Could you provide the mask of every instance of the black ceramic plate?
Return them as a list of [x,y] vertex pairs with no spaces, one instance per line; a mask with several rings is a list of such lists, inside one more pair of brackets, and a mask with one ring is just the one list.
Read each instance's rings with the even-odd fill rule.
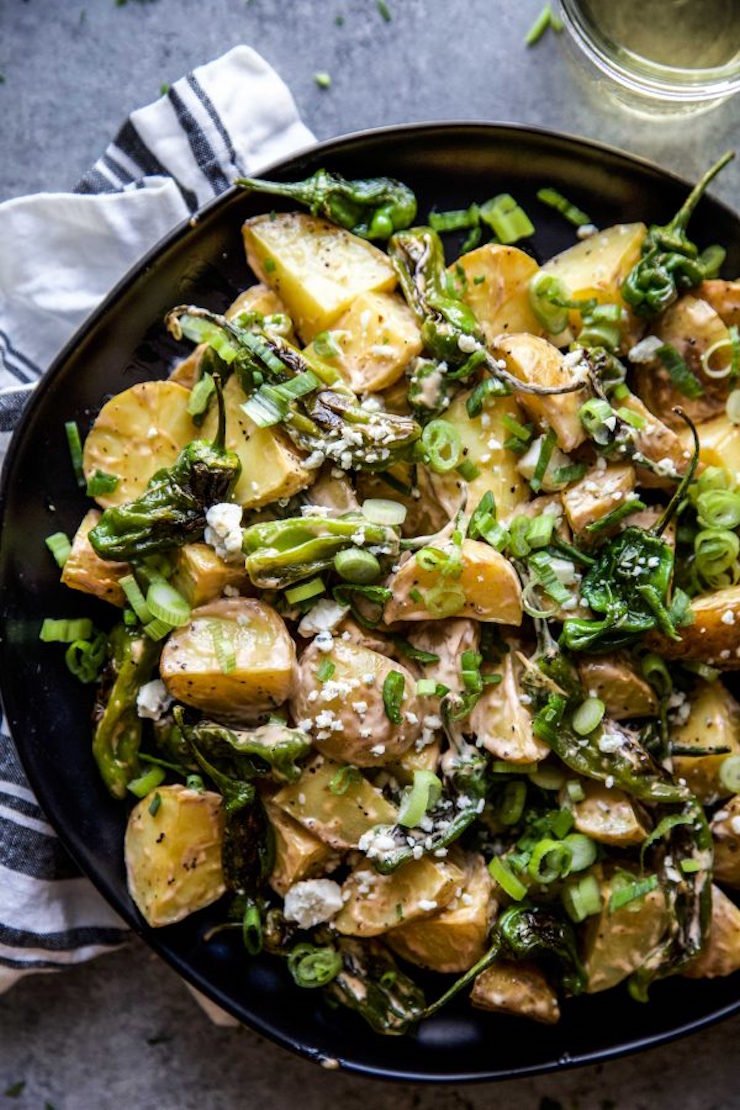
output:
[[[76,418],[85,433],[105,397],[139,381],[164,376],[181,349],[166,334],[161,320],[168,307],[188,301],[222,310],[250,280],[239,235],[243,218],[271,208],[272,201],[231,191],[167,238],[126,278],[58,358],[31,401],[7,458],[0,497],[2,544],[0,555],[0,678],[5,709],[28,775],[46,813],[75,858],[122,917],[188,980],[255,1030],[311,1058],[332,1058],[354,1071],[392,1079],[453,1081],[503,1078],[599,1060],[657,1043],[701,1027],[740,1009],[738,978],[711,982],[675,980],[656,985],[649,1006],[632,1003],[623,989],[566,1003],[560,1025],[550,1028],[471,1010],[464,999],[405,1038],[378,1037],[348,1011],[327,1009],[317,993],[295,988],[280,960],[249,960],[228,932],[207,945],[202,934],[220,915],[214,907],[159,932],[144,928],[125,888],[122,847],[126,808],[107,797],[89,753],[91,694],[69,675],[58,650],[37,641],[42,617],[89,614],[102,623],[110,620],[106,607],[62,588],[43,540],[52,531],[74,532],[84,508],[71,472],[62,422]],[[512,126],[441,124],[380,130],[325,144],[272,168],[271,173],[293,180],[323,165],[352,177],[382,173],[402,178],[416,189],[422,217],[430,207],[455,208],[509,190],[533,217],[538,232],[524,247],[543,259],[574,243],[573,228],[534,198],[539,186],[553,185],[586,210],[599,226],[637,220],[665,222],[685,196],[689,185],[653,166],[595,144]],[[692,225],[698,243],[721,242],[728,247],[727,273],[740,273],[740,220],[718,202],[704,200]]]

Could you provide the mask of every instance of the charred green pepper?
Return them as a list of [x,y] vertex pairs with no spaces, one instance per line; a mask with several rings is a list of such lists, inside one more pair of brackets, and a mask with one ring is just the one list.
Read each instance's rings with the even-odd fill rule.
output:
[[216,383],[219,411],[218,429],[213,442],[194,440],[183,449],[173,466],[160,471],[153,476],[146,491],[135,501],[106,509],[97,525],[89,532],[89,539],[96,553],[105,560],[130,561],[200,539],[204,533],[208,507],[226,501],[240,474],[241,465],[237,455],[225,449],[225,414],[220,385]]
[[415,195],[409,187],[397,180],[383,177],[366,179],[348,180],[338,174],[320,168],[309,178],[299,182],[284,183],[252,178],[238,178],[234,183],[247,190],[283,197],[304,205],[315,215],[322,215],[344,228],[365,239],[388,239],[393,232],[410,226],[416,217],[417,205]]

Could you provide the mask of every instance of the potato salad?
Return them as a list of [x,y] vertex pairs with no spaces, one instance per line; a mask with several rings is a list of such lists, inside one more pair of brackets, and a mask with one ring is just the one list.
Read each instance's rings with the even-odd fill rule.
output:
[[[73,538],[57,532],[46,541],[67,586],[107,602],[112,620],[48,618],[40,637],[63,650],[71,673],[95,689],[92,753],[108,792],[129,810],[124,849],[130,895],[146,925],[159,929],[205,909],[202,944],[222,930],[236,930],[245,960],[267,952],[297,984],[359,1013],[378,1034],[403,1034],[451,1001],[553,1024],[571,996],[619,988],[644,1004],[661,978],[725,976],[740,967],[740,914],[731,893],[740,887],[740,707],[732,692],[740,655],[740,284],[721,275],[725,251],[690,239],[690,215],[728,155],[712,168],[666,225],[624,224],[600,229],[570,200],[545,185],[525,211],[510,194],[474,199],[466,210],[419,212],[411,189],[387,177],[349,181],[324,169],[296,184],[243,178],[240,188],[276,197],[277,209],[244,222],[245,290],[221,313],[190,304],[173,307],[163,323],[183,353],[167,379],[138,382],[106,401],[89,427],[66,426],[75,475],[92,501]],[[534,256],[535,206],[573,225],[573,246],[547,261]]]

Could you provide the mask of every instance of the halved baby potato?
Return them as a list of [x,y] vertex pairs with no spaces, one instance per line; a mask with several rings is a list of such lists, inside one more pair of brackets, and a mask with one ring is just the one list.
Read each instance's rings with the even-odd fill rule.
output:
[[[226,447],[236,453],[241,463],[241,472],[230,498],[245,508],[256,508],[282,498],[289,497],[311,484],[317,472],[303,467],[303,456],[279,427],[258,427],[242,409],[246,398],[235,375],[231,375],[223,391],[226,414]],[[211,406],[202,428],[203,439],[212,439],[216,434],[218,416],[216,406]]]
[[320,332],[333,326],[358,295],[370,291],[391,291],[396,285],[396,274],[387,256],[375,246],[326,220],[301,212],[281,212],[256,216],[246,221],[242,229],[248,263],[257,276],[281,297],[302,340],[307,344]]
[[[294,684],[295,645],[281,617],[267,604],[250,598],[219,599],[194,610],[187,624],[174,630],[164,645],[160,662],[161,677],[173,697],[177,700],[221,719],[247,722],[280,705],[290,696]],[[224,651],[234,659],[231,669],[222,665]]]
[[464,874],[463,882],[447,905],[430,917],[400,925],[388,934],[388,944],[398,955],[412,963],[442,973],[460,973],[472,967],[484,954],[494,906],[492,895],[493,884],[483,857],[478,853],[470,853],[465,856],[455,855],[453,862],[462,866]]
[[585,796],[580,802],[571,802],[565,789],[561,791],[559,799],[562,807],[568,806],[572,810],[575,828],[578,832],[586,835],[597,842],[613,846],[630,846],[641,844],[650,833],[644,817],[629,795],[616,788],[609,789],[602,784],[591,780],[581,779],[580,784]]
[[[673,770],[676,777],[685,780],[693,793],[705,804],[730,795],[731,791],[724,787],[720,778],[720,770],[724,760],[730,756],[740,754],[740,705],[721,681],[708,682],[699,680],[690,696],[690,711],[686,722],[671,729],[671,740],[674,747],[690,752],[694,747],[698,754],[673,754]],[[720,750],[717,755],[709,754],[715,748]]]
[[621,506],[634,490],[636,477],[634,467],[629,464],[610,464],[604,469],[592,468],[578,481],[574,483],[562,492],[561,497],[565,513],[573,533],[586,542],[603,538],[603,532],[594,535],[587,530],[589,525],[595,524],[613,510]]
[[228,563],[218,555],[212,547],[204,543],[190,543],[179,548],[174,558],[175,569],[171,581],[172,585],[185,597],[191,607],[200,606],[219,597],[227,587],[246,593],[254,592],[244,564]]
[[[740,426],[732,422],[725,411],[712,419],[703,423],[697,428],[700,442],[700,461],[705,464],[725,468],[736,474],[740,471]],[[693,447],[693,440],[690,429],[686,428],[683,432],[679,433],[682,443],[687,452]]]
[[69,588],[91,594],[122,608],[126,603],[125,595],[120,585],[120,579],[132,571],[128,563],[103,560],[97,555],[88,538],[88,534],[101,518],[101,512],[91,509],[86,514],[79,526],[73,539],[71,551],[62,569],[61,582]]
[[[436,569],[427,569],[421,566],[415,557],[411,556],[387,582],[393,596],[387,601],[384,612],[384,619],[387,625],[400,620],[417,621],[453,616],[468,617],[485,622],[520,625],[522,620],[522,590],[516,571],[506,558],[487,544],[466,538],[461,546],[462,571],[459,577],[444,579]],[[453,591],[454,612],[433,613],[425,600],[441,584]],[[444,554],[453,554],[452,544],[442,545],[437,549]]]
[[698,296],[711,305],[721,318],[727,327],[740,325],[740,280],[731,281],[719,279],[713,279],[702,282],[697,291]]
[[534,335],[543,335],[543,330],[531,307],[529,297],[529,281],[539,268],[536,261],[519,248],[496,243],[488,243],[461,256],[448,270],[451,277],[460,284],[462,299],[473,311],[488,343],[498,335],[524,332]]
[[735,795],[724,803],[711,819],[711,828],[714,844],[713,877],[719,882],[734,888],[740,888],[740,795]]
[[623,981],[641,966],[646,957],[662,938],[669,920],[664,894],[659,887],[615,910],[610,910],[610,899],[615,887],[616,876],[603,883],[601,888],[602,906],[600,913],[586,919],[583,946],[583,961],[587,976],[587,993],[595,993],[608,989]]
[[273,866],[268,879],[270,886],[283,897],[294,883],[325,874],[332,863],[339,858],[326,843],[293,818],[267,797],[263,802],[274,835],[275,853]]
[[330,334],[339,352],[336,356],[317,356],[313,343],[305,350],[310,357],[321,357],[337,370],[356,393],[374,393],[393,385],[403,374],[410,361],[421,352],[422,344],[420,331],[413,314],[405,302],[395,294],[384,292],[367,292],[359,295],[332,327]]
[[681,974],[690,978],[712,978],[726,976],[740,969],[740,910],[716,884],[712,889],[712,913],[709,933],[705,947],[701,954],[682,969]]
[[557,993],[548,982],[543,971],[535,964],[524,961],[518,962],[499,960],[476,978],[470,997],[471,1003],[479,1009],[516,1016],[520,1016],[546,1024],[554,1024],[558,1022],[560,1015]]
[[[353,642],[335,638],[330,651],[321,650],[313,641],[301,656],[290,712],[302,728],[310,733],[317,748],[326,756],[358,766],[379,766],[396,760],[408,750],[421,733],[421,705],[416,695],[416,682],[405,666],[375,651]],[[391,722],[384,706],[383,684],[392,671],[403,678],[403,693],[399,705],[400,723]],[[335,667],[331,677],[321,681],[319,668],[326,661]]]
[[463,872],[448,860],[438,860],[425,856],[417,860],[411,860],[390,874],[382,876],[366,863],[356,868],[345,881],[342,890],[344,906],[332,923],[339,934],[362,937],[373,937],[399,926],[430,916],[447,905],[454,898],[456,889],[464,880]]
[[[544,338],[523,333],[498,335],[493,341],[492,348],[495,356],[504,360],[508,371],[523,382],[545,386],[564,386],[580,380],[566,364],[560,351]],[[541,396],[525,393],[519,393],[516,400],[542,430],[552,429],[561,450],[567,453],[584,443],[587,437],[579,415],[579,410],[590,394],[585,381],[584,388],[567,393]]]
[[158,927],[172,924],[216,901],[225,891],[222,863],[222,849],[224,818],[221,795],[213,792],[192,790],[180,785],[165,785],[158,788],[139,802],[130,814],[125,836],[125,858],[129,893],[149,926]]
[[477,743],[496,758],[514,764],[530,764],[545,759],[550,752],[549,746],[533,734],[532,715],[526,705],[521,702],[523,691],[520,684],[522,667],[512,646],[499,665],[491,669],[491,673],[502,675],[500,684],[487,686],[470,714],[470,730],[475,734]]
[[[356,848],[363,835],[377,825],[394,825],[398,812],[385,798],[360,772],[353,774],[347,772],[346,765],[319,757],[305,767],[300,780],[283,787],[272,798],[271,802],[332,847],[338,849]],[[341,786],[341,792],[337,792],[337,785]]]
[[674,641],[655,632],[647,634],[646,641],[650,647],[668,659],[683,659],[706,663],[724,670],[740,670],[740,584],[695,597],[691,601],[692,623],[682,626],[679,631],[681,641]]
[[173,464],[184,447],[200,435],[187,411],[190,394],[187,389],[173,381],[152,381],[137,384],[112,397],[101,409],[85,442],[83,450],[83,471],[88,480],[98,471],[119,478],[115,490],[95,496],[98,503],[103,508],[132,501],[141,495],[156,472]]
[[656,716],[659,710],[659,703],[655,692],[648,682],[636,672],[628,657],[617,653],[608,656],[582,657],[577,661],[582,684],[591,696],[597,697],[604,702],[607,717],[616,720]]

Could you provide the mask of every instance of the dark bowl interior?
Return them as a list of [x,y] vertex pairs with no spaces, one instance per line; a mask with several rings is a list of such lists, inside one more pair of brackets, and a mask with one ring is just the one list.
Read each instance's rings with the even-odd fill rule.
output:
[[[39,623],[45,616],[92,614],[103,626],[111,620],[105,606],[62,588],[43,538],[55,530],[73,533],[85,507],[70,468],[63,423],[75,418],[85,433],[104,399],[138,381],[164,376],[183,349],[167,336],[161,320],[169,307],[188,300],[221,310],[251,281],[241,246],[240,225],[245,217],[272,208],[271,200],[230,191],[158,246],[123,282],[60,356],[32,399],[6,461],[1,498],[2,542],[0,553],[0,681],[7,717],[31,782],[49,818],[75,858],[129,925],[191,982],[251,1027],[309,1058],[333,1057],[350,1070],[390,1078],[443,1081],[504,1078],[608,1057],[675,1037],[736,1011],[740,1005],[737,979],[697,982],[678,979],[656,985],[649,1006],[632,1003],[623,989],[566,1003],[560,1025],[548,1028],[472,1011],[464,1000],[405,1038],[379,1038],[349,1012],[328,1010],[316,992],[295,989],[280,961],[263,958],[249,961],[228,933],[206,945],[202,934],[220,915],[215,906],[173,927],[154,932],[143,925],[126,891],[122,854],[125,807],[108,798],[89,754],[91,693],[67,673],[60,651],[38,642]],[[534,198],[539,186],[553,185],[586,210],[599,226],[634,220],[665,222],[687,193],[686,183],[648,164],[600,146],[520,127],[444,124],[383,130],[328,143],[273,168],[273,173],[291,180],[324,165],[352,177],[382,173],[403,178],[417,190],[422,217],[430,207],[461,207],[500,192],[512,192],[533,217],[538,233],[523,247],[543,259],[575,242],[572,227]],[[740,273],[740,220],[715,200],[702,201],[691,229],[700,245],[719,241],[728,247],[727,273]]]

